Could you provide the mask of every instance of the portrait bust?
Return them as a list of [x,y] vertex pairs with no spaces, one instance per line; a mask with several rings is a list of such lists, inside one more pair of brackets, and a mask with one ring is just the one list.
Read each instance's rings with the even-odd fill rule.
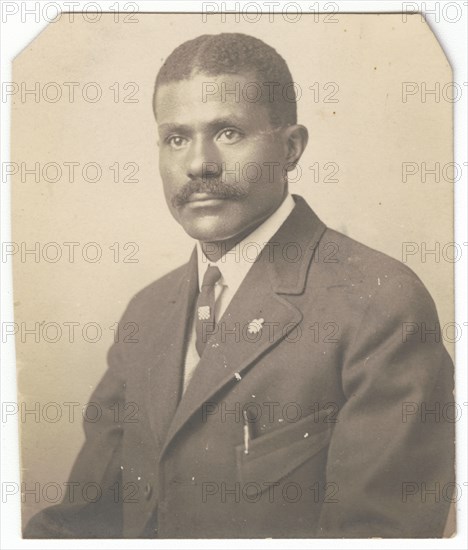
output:
[[[125,308],[123,297],[119,325],[138,327],[135,340],[114,339],[107,355],[108,366],[88,401],[101,411],[98,421],[84,423],[86,438],[74,463],[63,500],[36,513],[24,527],[24,538],[288,538],[443,537],[450,500],[422,501],[419,488],[454,483],[454,422],[419,413],[453,401],[453,363],[440,335],[440,324],[433,298],[419,276],[403,262],[327,225],[310,199],[295,193],[290,176],[300,170],[304,179],[308,175],[300,163],[314,129],[298,115],[298,90],[285,58],[266,41],[246,32],[203,33],[180,44],[163,60],[156,77],[151,106],[156,124],[160,179],[169,212],[184,231],[191,250],[184,263],[137,290]],[[91,482],[102,490],[99,500],[87,498],[80,489]],[[158,220],[134,220],[146,224],[158,239]],[[421,338],[421,327],[437,327],[430,337]]]

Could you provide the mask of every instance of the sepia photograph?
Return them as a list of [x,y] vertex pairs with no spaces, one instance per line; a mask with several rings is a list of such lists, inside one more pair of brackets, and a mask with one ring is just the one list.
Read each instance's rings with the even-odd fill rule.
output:
[[2,82],[2,99],[11,107],[11,138],[9,162],[2,162],[2,179],[11,185],[11,237],[2,239],[2,262],[12,263],[14,317],[2,323],[2,342],[15,345],[17,401],[2,402],[2,422],[18,422],[20,485],[8,484],[1,494],[20,498],[22,539],[447,539],[456,537],[462,519],[456,509],[465,485],[456,473],[455,433],[466,396],[455,393],[455,349],[467,328],[455,316],[455,268],[468,251],[455,235],[454,192],[466,175],[454,156],[454,104],[466,94],[435,31],[421,13],[407,11],[346,13],[331,1],[322,9],[232,12],[208,1],[198,13],[141,11],[137,3],[118,3],[119,9],[63,11],[14,57],[10,82]]

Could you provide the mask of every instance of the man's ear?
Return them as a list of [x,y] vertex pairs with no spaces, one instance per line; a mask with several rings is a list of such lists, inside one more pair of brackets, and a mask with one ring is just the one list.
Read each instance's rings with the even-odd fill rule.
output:
[[284,130],[284,139],[286,150],[286,170],[290,171],[294,169],[307,145],[308,141],[308,129],[302,125],[296,124],[286,127]]

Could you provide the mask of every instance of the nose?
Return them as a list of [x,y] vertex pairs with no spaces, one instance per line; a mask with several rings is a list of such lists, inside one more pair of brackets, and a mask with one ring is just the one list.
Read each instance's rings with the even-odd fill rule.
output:
[[214,177],[219,177],[221,173],[221,160],[215,144],[208,140],[200,139],[193,139],[192,143],[186,159],[187,174],[190,179],[208,179]]

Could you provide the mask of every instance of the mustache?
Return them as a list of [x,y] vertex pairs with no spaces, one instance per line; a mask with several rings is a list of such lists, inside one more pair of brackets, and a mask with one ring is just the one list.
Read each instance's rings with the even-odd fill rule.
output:
[[212,194],[219,198],[225,199],[238,200],[245,198],[248,194],[247,190],[239,186],[227,183],[218,178],[209,178],[211,179],[199,180],[192,180],[186,183],[171,199],[171,203],[173,207],[177,208],[187,203],[191,195],[195,193],[203,193]]

